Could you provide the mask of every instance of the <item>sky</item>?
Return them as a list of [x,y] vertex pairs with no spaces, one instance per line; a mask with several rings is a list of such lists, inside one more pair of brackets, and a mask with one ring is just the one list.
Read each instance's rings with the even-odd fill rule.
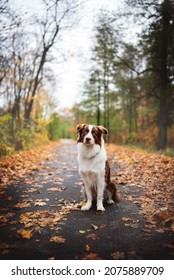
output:
[[[55,74],[56,80],[57,82],[53,92],[57,103],[57,108],[70,108],[74,103],[78,101],[83,91],[83,85],[88,76],[89,71],[90,63],[91,50],[93,41],[93,29],[97,16],[101,9],[112,10],[110,11],[116,10],[123,4],[123,0],[86,0],[82,10],[80,12],[80,20],[77,25],[76,25],[63,36],[61,43],[61,49],[65,51],[65,54],[67,58],[66,61],[59,63],[57,61],[51,66]],[[16,7],[25,13],[26,11],[28,17],[34,13],[40,12],[39,11],[40,0],[11,0]],[[56,58],[56,49],[53,54]]]

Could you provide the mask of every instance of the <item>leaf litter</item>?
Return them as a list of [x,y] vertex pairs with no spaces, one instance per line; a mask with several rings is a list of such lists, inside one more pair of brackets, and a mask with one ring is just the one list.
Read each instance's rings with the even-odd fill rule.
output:
[[140,206],[139,214],[143,214],[147,222],[147,226],[151,227],[163,227],[167,231],[173,231],[174,219],[174,157],[167,156],[157,153],[151,153],[141,150],[136,150],[131,148],[118,146],[111,144],[107,145],[107,150],[112,163],[115,167],[116,172],[113,174],[114,182],[119,185],[126,185],[124,186],[139,188],[143,190],[143,194],[139,196],[128,195],[124,198]]
[[[164,227],[164,229],[157,228],[162,231],[166,229],[174,232],[173,192],[174,194],[174,159],[172,158],[157,154],[152,154],[142,151],[136,151],[132,149],[123,147],[118,147],[114,145],[108,145],[107,148],[110,159],[116,171],[113,175],[115,183],[143,189],[143,194],[138,197],[131,194],[125,198],[139,205],[140,209],[139,214],[143,214],[146,219],[144,231],[150,234],[152,228],[159,226]],[[49,171],[49,167],[45,166],[40,166],[41,159],[50,157],[54,145],[47,150],[41,158],[41,153],[38,154],[32,151],[21,152],[11,157],[6,157],[0,162],[1,182],[0,197],[5,198],[12,202],[12,197],[6,195],[6,190],[9,184],[22,179],[30,186],[24,193],[34,193],[39,194],[43,187],[39,178],[26,177],[34,171],[40,172],[40,176],[44,177],[44,181],[55,186],[47,188],[48,192],[60,192],[64,190],[63,181],[65,180],[58,176],[54,176],[55,172]],[[59,199],[60,211],[55,212],[51,210],[43,211],[37,210],[37,207],[46,205],[49,200],[37,199],[34,201],[26,199],[14,205],[12,209],[16,210],[27,209],[33,204],[36,208],[35,212],[29,211],[19,215],[19,222],[24,226],[16,231],[19,238],[28,239],[33,238],[33,234],[36,230],[40,235],[44,227],[48,227],[52,230],[56,230],[58,222],[60,225],[62,219],[66,220],[66,216],[73,210],[79,210],[84,202],[76,203]],[[139,225],[139,220],[126,217],[121,218],[126,226],[137,228]],[[6,214],[1,216],[1,224],[16,222],[10,220],[16,213]],[[66,241],[63,237],[57,235],[50,237],[50,242],[54,242],[60,244]],[[102,259],[100,255],[92,252],[88,252],[83,259]],[[114,259],[125,259],[124,252],[115,251],[110,255]],[[85,237],[94,241],[100,238],[94,233],[93,232]],[[103,229],[108,226],[102,223],[99,227],[93,224],[91,226],[93,230]],[[8,243],[7,247],[2,250],[1,254],[9,254]],[[86,252],[91,251],[91,245],[87,244],[85,248]],[[166,242],[163,246],[173,248],[171,244]],[[131,251],[130,256],[135,257],[136,251]],[[89,230],[80,230],[79,233],[84,234]],[[83,183],[75,183],[79,186]],[[61,172],[57,170],[58,175]]]

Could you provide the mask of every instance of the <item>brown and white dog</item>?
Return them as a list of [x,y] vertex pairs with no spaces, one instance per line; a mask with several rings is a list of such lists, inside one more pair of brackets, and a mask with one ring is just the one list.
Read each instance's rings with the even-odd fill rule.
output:
[[97,202],[97,210],[101,211],[105,210],[103,206],[103,198],[108,204],[112,204],[115,202],[119,202],[120,198],[116,188],[115,184],[111,182],[110,175],[110,168],[109,163],[107,159],[106,151],[104,147],[104,142],[103,135],[108,133],[107,129],[102,126],[96,126],[84,124],[79,124],[76,128],[79,135],[77,142],[78,155],[77,159],[79,164],[79,172],[82,178],[84,184],[83,187],[83,193],[86,200],[86,205],[82,206],[81,210],[88,210],[91,208],[93,200]]

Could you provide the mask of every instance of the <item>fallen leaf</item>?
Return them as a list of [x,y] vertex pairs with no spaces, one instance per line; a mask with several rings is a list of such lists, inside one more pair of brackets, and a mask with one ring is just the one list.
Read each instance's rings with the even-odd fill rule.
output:
[[174,249],[174,244],[168,243],[166,242],[162,244],[163,247],[167,247],[171,249]]
[[36,211],[34,212],[27,212],[20,215],[19,221],[25,225],[25,227],[31,227],[35,228],[37,226],[44,227],[48,227],[52,228],[58,225],[56,224],[65,216],[59,212],[51,211]]
[[99,227],[93,224],[91,224],[93,229],[95,230],[99,229],[97,228]]
[[0,241],[0,249],[6,249],[10,247],[10,245],[6,243],[1,243]]
[[34,205],[35,206],[43,206],[47,204],[43,201],[36,201]]
[[123,216],[122,220],[127,222],[128,221],[134,223],[138,223],[140,221],[137,219],[130,218],[124,217]]
[[20,202],[22,203],[17,203],[17,204],[13,206],[13,209],[19,210],[25,208],[30,207],[31,203],[30,205],[30,202]]
[[61,188],[57,187],[53,187],[46,189],[49,191],[56,191],[61,192],[63,190]]
[[63,208],[64,211],[60,211],[60,215],[63,215],[64,216],[69,214],[70,212],[69,211],[65,211],[65,208],[64,210]]
[[29,192],[33,193],[31,192],[40,193],[37,189],[33,188],[31,188],[26,192],[31,193]]
[[103,229],[107,227],[107,225],[105,224],[101,224],[100,227],[101,228]]
[[31,230],[19,229],[17,232],[19,236],[25,239],[31,239],[33,230]]
[[130,221],[130,218],[123,217],[121,220],[126,221]]
[[88,235],[87,234],[86,238],[91,238],[93,240],[97,240],[101,238],[94,233],[92,233]]
[[139,228],[139,224],[133,224],[131,223],[127,224],[126,222],[125,226],[127,227],[136,228],[134,229]]
[[16,214],[14,213],[10,212],[4,215],[0,215],[0,224],[6,223],[10,221],[8,220]]
[[115,252],[111,254],[112,258],[117,260],[121,260],[125,259],[125,255],[124,252],[116,251],[118,252]]
[[151,229],[145,228],[141,230],[144,232],[150,234],[152,233]]
[[84,260],[102,260],[102,258],[96,253],[90,253],[86,255],[83,259]]
[[127,257],[130,259],[134,258],[132,259],[136,258],[136,251],[132,250],[133,251],[129,251],[127,254]]
[[54,236],[50,238],[50,242],[53,242],[61,244],[65,243],[66,240],[62,237],[60,236]]
[[168,213],[169,212],[165,210],[163,211],[157,210],[152,216],[152,221],[153,219],[156,223],[160,223],[164,221],[166,222],[170,220],[171,217],[170,216]]
[[90,245],[87,244],[85,247],[85,251],[90,251],[91,248]]
[[4,250],[0,253],[3,255],[8,255],[9,254],[9,250],[7,249]]
[[83,230],[80,230],[79,233],[84,234],[87,232]]
[[168,208],[166,207],[162,207],[158,209],[161,211],[167,211]]

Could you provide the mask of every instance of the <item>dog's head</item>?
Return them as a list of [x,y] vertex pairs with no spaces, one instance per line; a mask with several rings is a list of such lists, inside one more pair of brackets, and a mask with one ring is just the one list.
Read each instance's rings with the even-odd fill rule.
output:
[[80,142],[86,145],[92,145],[96,144],[101,145],[102,141],[102,138],[103,134],[107,134],[108,133],[107,129],[102,126],[97,126],[85,124],[78,124],[76,128],[77,133],[79,133],[79,136],[77,140],[78,144]]

